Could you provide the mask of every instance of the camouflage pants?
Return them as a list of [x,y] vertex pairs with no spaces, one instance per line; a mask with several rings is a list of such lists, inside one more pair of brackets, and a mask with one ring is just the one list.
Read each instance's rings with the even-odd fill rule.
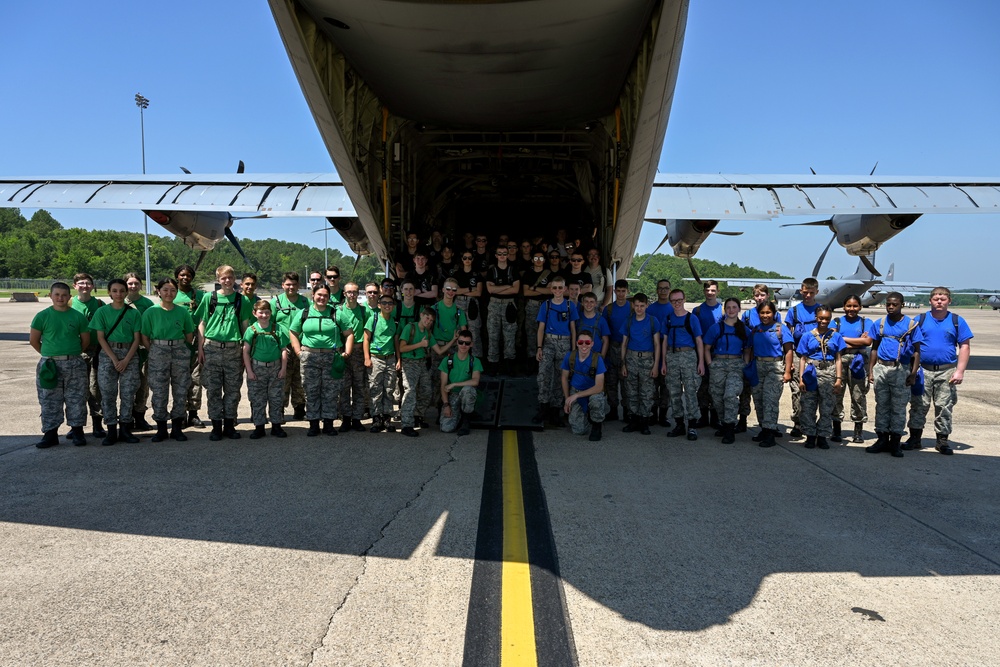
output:
[[88,366],[88,379],[87,402],[90,414],[94,419],[95,423],[101,419],[102,415],[102,398],[100,390],[98,374],[99,358],[100,348],[93,348],[92,350],[83,352],[83,357]]
[[609,342],[609,348],[605,357],[607,369],[605,376],[605,390],[611,409],[617,409],[619,402],[619,387],[621,392],[620,404],[627,410],[629,406],[626,383],[622,382],[621,375],[621,343]]
[[[154,421],[165,421],[169,418],[177,419],[185,416],[187,394],[191,380],[190,363],[190,351],[182,341],[173,346],[154,345],[150,348],[148,372]],[[173,406],[168,416],[167,407],[171,392],[173,397]]]
[[873,369],[873,380],[876,408],[875,431],[881,433],[904,434],[906,424],[906,408],[911,396],[911,390],[906,384],[909,367],[902,365],[893,367],[885,366],[876,362]]
[[201,408],[202,402],[202,391],[203,365],[197,361],[196,355],[190,362],[190,381],[186,403],[187,411],[197,412]]
[[372,365],[369,371],[369,388],[371,399],[370,413],[374,416],[391,416],[393,411],[393,396],[397,381],[396,360],[395,355],[383,356],[371,355]]
[[739,409],[738,414],[739,418],[745,418],[751,413],[751,405],[750,401],[753,394],[753,389],[750,384],[749,381],[744,378],[742,387],[739,398]]
[[305,405],[305,395],[302,378],[300,359],[289,346],[286,368],[286,374],[283,383],[283,406],[287,407],[290,403],[293,408]]
[[149,407],[148,403],[150,391],[148,380],[148,351],[144,348],[140,348],[137,354],[139,361],[139,384],[132,407],[133,413],[145,413]]
[[935,410],[934,429],[937,434],[951,435],[952,429],[952,414],[954,406],[958,400],[957,387],[949,382],[957,368],[952,368],[936,371],[924,370],[925,389],[921,396],[911,396],[910,406],[909,429],[923,429],[926,423],[926,418],[932,404]]
[[36,367],[36,389],[41,411],[42,432],[57,429],[63,422],[64,407],[66,422],[72,427],[81,427],[86,424],[87,410],[87,389],[89,378],[89,363],[81,356],[55,361],[58,371],[57,386],[52,389],[42,388],[38,380],[38,375],[46,358],[41,358]]
[[698,362],[697,353],[694,349],[675,352],[667,351],[666,366],[667,370],[666,385],[671,397],[674,418],[678,419],[697,420],[700,415],[697,394],[701,380],[697,372]]
[[480,309],[478,308],[481,304],[477,302],[477,313],[476,318],[469,317],[469,303],[475,298],[465,295],[456,297],[455,302],[460,310],[467,315],[468,327],[472,334],[473,341],[472,352],[473,355],[481,358],[483,353],[482,348]]
[[[603,392],[589,396],[585,399],[588,404],[586,411],[579,400],[572,404],[568,419],[572,432],[576,435],[585,435],[589,430],[590,422],[602,424],[608,411],[608,402]],[[571,387],[570,391],[571,395],[579,392]]]
[[[836,396],[836,407],[833,421],[844,421],[845,414],[844,405],[845,399],[849,394],[851,404],[850,421],[858,423],[866,423],[868,418],[867,411],[867,396],[869,389],[869,384],[866,377],[861,379],[855,379],[850,371],[850,364],[856,354],[847,354],[845,351],[842,355],[842,374],[844,391]],[[864,357],[866,368],[868,363],[868,355],[867,351],[860,354]]]
[[[431,380],[431,406],[438,407],[441,400],[440,397],[441,383],[439,367],[442,360],[447,357],[447,354],[443,355],[437,353],[432,349],[428,350],[431,360],[431,364],[429,372]],[[453,353],[458,347],[454,346],[450,349]]]
[[[432,394],[431,371],[427,368],[426,359],[411,359],[403,358],[402,363],[402,377],[404,389],[401,407],[401,422],[403,427],[414,427],[416,415],[422,417],[430,408],[432,400]],[[435,369],[433,373],[440,374]]]
[[[304,390],[306,399],[306,419],[311,421],[322,419],[336,419],[338,414],[338,402],[346,392],[342,390],[347,375],[342,379],[336,379],[329,376],[334,354],[339,354],[339,350],[331,352],[315,352],[303,348],[300,359]],[[345,413],[345,418],[350,419],[349,413]]]
[[251,360],[252,368],[257,380],[247,380],[247,392],[251,407],[252,423],[256,426],[265,426],[268,415],[272,424],[281,425],[284,420],[283,395],[284,379],[278,377],[282,365],[280,360],[268,363]]
[[800,401],[801,391],[799,385],[799,366],[801,356],[796,353],[793,354],[792,378],[789,386],[791,394],[792,410],[791,419],[794,425],[799,425]]
[[[830,437],[832,433],[832,424],[836,401],[834,386],[837,371],[834,363],[830,363],[826,368],[816,367],[818,387],[816,391],[801,391],[800,400],[799,428],[807,436],[815,436]],[[817,421],[817,408],[819,413]]]
[[537,318],[540,308],[542,302],[533,299],[529,299],[525,302],[524,315],[521,328],[522,334],[525,339],[525,349],[527,358],[534,359],[537,353],[537,335],[538,325]]
[[477,398],[477,391],[475,387],[466,386],[461,388],[458,392],[451,392],[448,397],[452,415],[451,417],[446,417],[442,414],[440,418],[440,428],[442,432],[449,433],[457,430],[462,412],[469,413],[474,412]]
[[661,411],[666,414],[670,407],[670,393],[667,388],[665,374],[661,374],[655,379],[654,388],[654,400],[653,404]]
[[782,357],[776,360],[758,359],[756,360],[758,375],[760,381],[756,387],[752,387],[752,394],[756,410],[758,425],[762,428],[777,430],[777,424],[781,395],[783,391],[784,361]]
[[654,352],[641,352],[627,351],[625,357],[625,363],[627,375],[624,379],[631,401],[632,415],[644,418],[650,416],[653,403],[654,391],[654,378],[650,377],[653,368]]
[[706,364],[705,373],[700,379],[700,383],[696,393],[700,410],[706,410],[714,408],[718,409],[712,399],[712,394],[710,388],[711,384],[710,376],[711,370]]
[[546,335],[543,342],[542,355],[537,374],[538,403],[553,406],[562,406],[563,396],[561,379],[562,375],[561,365],[565,356],[570,350],[570,337],[557,337]]
[[[111,425],[117,425],[120,421],[126,423],[132,423],[132,408],[139,383],[139,361],[137,355],[132,358],[122,373],[118,372],[103,350],[99,357],[98,381],[102,398],[103,417],[106,424]],[[127,354],[129,349],[119,348],[111,348],[117,358],[121,361]]]
[[[362,419],[367,406],[366,396],[367,392],[367,370],[364,365],[363,347],[356,342],[349,358],[345,359],[345,372],[342,380],[339,404],[339,411],[344,419]],[[308,388],[306,391],[308,405]]]
[[714,358],[711,365],[710,389],[714,405],[722,422],[729,424],[735,424],[738,418],[739,404],[739,398],[743,385],[743,358],[729,359]]
[[203,373],[207,397],[208,415],[211,420],[237,419],[243,381],[243,361],[241,345],[234,345],[222,348],[206,343],[204,348],[205,358]]
[[500,342],[502,333],[503,345],[503,358],[509,360],[514,360],[516,355],[515,344],[517,329],[516,317],[513,322],[508,321],[506,315],[507,305],[513,305],[513,298],[494,298],[490,300],[487,320],[488,344],[488,358],[490,362],[498,362],[500,358]]

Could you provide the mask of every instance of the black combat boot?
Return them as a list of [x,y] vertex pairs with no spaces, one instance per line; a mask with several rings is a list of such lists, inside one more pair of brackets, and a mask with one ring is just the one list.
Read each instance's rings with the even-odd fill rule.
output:
[[71,443],[75,446],[85,446],[87,443],[84,433],[84,426],[76,426],[71,428],[69,435]]
[[419,432],[413,427],[408,426],[404,426],[401,430],[402,435],[409,437],[419,437]]
[[351,424],[350,428],[355,431],[362,432],[366,430],[362,424],[360,419],[355,419],[351,418]]
[[721,444],[733,444],[735,441],[735,429],[736,427],[734,423],[722,423],[722,435]]
[[[323,422],[322,433],[326,435],[333,436],[338,436],[338,431],[334,428],[333,419],[324,419]],[[342,428],[339,432],[343,432]]]
[[656,423],[663,427],[669,427],[668,410],[666,407],[660,409],[659,417]]
[[863,432],[863,422],[855,422],[853,440],[852,438],[853,443],[864,443]]
[[370,433],[378,433],[384,431],[384,424],[382,416],[376,414],[372,419],[372,425],[369,430]]
[[649,427],[650,417],[642,417],[639,421],[640,433],[643,435],[650,435],[651,431]]
[[693,428],[703,428],[709,425],[710,422],[709,411],[707,408],[701,410],[701,414],[700,419],[693,424]]
[[910,435],[906,442],[901,445],[901,449],[905,451],[918,450],[922,448],[921,441],[923,429],[911,429],[909,431]]
[[795,423],[792,428],[789,432],[789,439],[798,439],[803,437],[803,434],[799,427],[797,423]]
[[761,428],[757,435],[755,435],[750,439],[754,442],[758,442],[759,443],[765,441],[769,433],[770,429]]
[[640,427],[639,424],[640,417],[632,416],[623,428],[622,431],[628,433],[638,431]]
[[112,424],[107,427],[106,435],[101,442],[101,446],[110,446],[115,444],[118,440],[118,428],[117,424]]
[[157,432],[151,437],[151,442],[157,443],[165,441],[169,437],[166,420],[156,420],[157,428]]
[[591,421],[591,428],[588,440],[592,442],[596,442],[601,440],[602,436],[602,422],[595,422]]
[[836,442],[842,442],[842,421],[832,421],[832,434],[829,441]]
[[95,437],[103,437],[107,435],[107,432],[101,423],[101,417],[94,415],[91,416],[92,422],[92,435]]
[[119,424],[120,440],[130,444],[134,444],[140,442],[140,439],[132,433],[132,422],[122,422]]
[[320,420],[316,419],[317,420],[309,420],[309,428],[306,435],[309,437],[314,437],[320,435]]
[[868,453],[881,453],[889,450],[889,434],[884,432],[876,432],[877,438],[875,443],[864,450]]
[[133,418],[132,425],[132,432],[140,432],[152,430],[153,426],[146,421],[144,411],[133,411],[132,414]]
[[618,421],[618,406],[610,406],[607,414],[605,418],[605,422]]
[[287,433],[283,430],[281,423],[272,423],[270,434],[275,437],[282,438],[287,437]]
[[187,423],[187,427],[191,427],[200,428],[204,426],[204,423],[200,419],[196,410],[192,410],[188,412]]
[[262,439],[266,434],[265,429],[265,425],[261,424],[262,425],[255,425],[254,432],[248,437],[252,440]]
[[673,429],[667,433],[667,437],[676,437],[680,436],[685,435],[686,431],[686,427],[685,420],[681,418],[678,418]]
[[172,419],[172,428],[170,434],[170,438],[178,442],[184,442],[188,440],[187,436],[182,432],[186,421],[184,417],[180,417]]
[[698,438],[698,432],[694,425],[689,422],[688,424],[687,437],[687,441],[696,441]]
[[830,447],[827,441],[827,438],[823,436],[818,436],[816,442],[817,448],[822,449],[829,449]]
[[709,410],[709,421],[708,425],[715,428],[720,428],[720,420],[717,411],[713,408]]
[[471,413],[469,413],[462,411],[460,417],[457,433],[458,436],[466,436],[470,434],[471,430]]
[[212,427],[209,439],[214,442],[221,441],[223,435],[222,428],[223,420],[211,420]]
[[301,421],[305,419],[305,404],[293,406],[293,419],[297,421]]
[[775,432],[769,429],[765,429],[761,431],[764,436],[759,443],[759,447],[766,448],[773,447],[777,444],[775,438]]
[[748,416],[744,415],[739,417],[734,430],[735,433],[745,433],[747,430],[747,417]]
[[650,420],[651,424],[656,424],[658,420],[659,414],[659,410],[657,406],[653,405],[651,409]]
[[241,439],[241,434],[235,430],[236,419],[223,419],[223,429],[222,434],[230,439]]
[[49,448],[59,444],[58,433],[58,429],[53,429],[44,432],[42,438],[35,446],[40,449]]
[[903,457],[902,447],[901,444],[902,434],[890,433],[889,447],[891,456],[898,458]]
[[808,449],[814,449],[816,446],[816,436],[811,435],[807,435],[805,440],[804,447]]
[[936,433],[936,442],[935,449],[940,453],[944,455],[953,455],[954,451],[950,446],[948,442],[948,434]]

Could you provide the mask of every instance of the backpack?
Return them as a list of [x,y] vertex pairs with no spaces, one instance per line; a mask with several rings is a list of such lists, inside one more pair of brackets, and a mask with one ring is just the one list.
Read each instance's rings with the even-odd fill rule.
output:
[[[240,318],[240,314],[242,307],[243,296],[238,292],[234,292],[235,297],[233,302],[234,312],[241,337],[245,331],[245,329]],[[212,317],[218,306],[218,291],[213,291],[209,299],[208,314],[208,320]]]
[[[667,315],[664,322],[666,326],[667,330],[666,334],[667,342],[669,345],[671,336],[670,337],[671,329],[683,327],[692,339],[693,342],[695,338],[690,322],[691,313],[687,313],[685,316],[683,325],[671,325],[671,314]],[[676,345],[671,346],[676,348]]]
[[[449,374],[453,368],[455,363],[455,354],[453,353],[448,355],[447,360],[447,366]],[[470,352],[469,357],[469,378],[471,379],[473,374],[474,360],[474,356]]]
[[[735,325],[733,325],[734,332],[737,337],[745,347],[748,338],[745,325],[742,320],[738,319]],[[713,352],[715,352],[717,346],[723,337],[731,335],[725,332],[725,326],[724,321],[720,321],[720,335],[713,345]]]
[[832,336],[833,332],[830,328],[822,337],[819,333],[817,327],[808,332],[816,339],[820,346],[820,349],[823,361],[826,361],[827,351],[827,342]]
[[547,327],[550,312],[555,312],[557,314],[559,321],[563,321],[568,322],[570,314],[570,303],[568,299],[564,299],[564,304],[567,308],[563,311],[556,310],[554,311],[551,308],[551,299],[548,299],[543,302],[541,307],[545,309],[545,322]]
[[911,357],[913,353],[912,331],[918,326],[917,321],[911,318],[906,332],[899,336],[885,335],[885,320],[888,318],[883,318],[880,322],[880,329],[879,334],[880,338],[889,338],[897,341],[898,343],[896,359],[897,363],[901,358]]
[[[784,344],[782,331],[783,327],[782,323],[775,322],[770,326],[777,326],[775,333],[779,344],[779,348],[782,348]],[[762,324],[761,324],[753,329],[753,334],[760,333],[767,334],[769,328]]]
[[[303,327],[309,316],[310,308],[308,307],[302,310],[300,319],[300,323]],[[337,306],[329,306],[330,310],[328,318],[335,321]],[[324,319],[322,316],[314,319]]]
[[[656,328],[655,322],[656,322],[655,318],[647,314],[646,318],[649,322],[651,341],[653,336],[657,333]],[[627,331],[631,331],[632,325],[637,321],[635,317],[633,312],[629,317],[627,324]],[[685,323],[687,326],[687,321]]]
[[271,336],[274,340],[276,345],[280,348],[280,341],[276,331],[276,325],[272,325],[272,331],[261,331],[257,329],[256,323],[251,325],[251,327],[253,334],[251,344],[251,348],[249,354],[252,359],[255,348],[258,335],[265,334]]
[[800,314],[799,307],[803,304],[799,303],[792,310],[793,314],[796,314],[793,332],[793,337],[796,342],[797,343],[801,337],[806,331],[808,326],[816,324],[815,316],[807,313],[806,314],[814,318],[810,320],[800,319]]
[[[835,326],[835,330],[843,335],[841,329],[842,325],[840,316],[833,319],[833,323]],[[866,330],[866,318],[863,316],[859,316],[861,323],[861,331],[863,334]]]
[[[952,312],[951,315],[952,323],[955,330],[955,340],[957,345],[958,340],[959,330],[959,317],[956,313]],[[917,326],[922,328],[928,313],[925,312],[920,315],[917,322]]]
[[[588,373],[591,380],[596,379],[597,369],[597,358],[601,355],[592,352],[590,356],[590,363]],[[577,356],[577,353],[570,352],[569,369],[571,376],[575,371],[575,364]]]

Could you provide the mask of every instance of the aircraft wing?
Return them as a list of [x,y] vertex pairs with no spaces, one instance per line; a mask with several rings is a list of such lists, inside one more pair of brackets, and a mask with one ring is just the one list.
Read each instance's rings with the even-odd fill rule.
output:
[[861,214],[1000,213],[1000,178],[962,177],[824,176],[804,175],[656,174],[646,213],[648,219],[765,220],[785,215],[814,215]]
[[731,287],[746,288],[752,288],[758,284],[765,284],[775,293],[785,296],[793,294],[801,287],[801,280],[765,278],[723,278],[701,277],[701,283],[710,280],[714,280],[719,283],[724,283]]
[[932,289],[937,286],[927,283],[913,283],[893,281],[882,281],[873,285],[869,290],[871,293],[885,293],[895,291],[900,293],[904,296],[914,296],[922,294],[929,294]]

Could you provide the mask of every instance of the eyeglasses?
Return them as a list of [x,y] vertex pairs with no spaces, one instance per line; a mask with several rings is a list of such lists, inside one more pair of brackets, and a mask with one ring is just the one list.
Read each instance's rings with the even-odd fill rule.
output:
[[475,239],[477,243],[484,243],[488,240],[485,238],[477,238]]
[[545,259],[546,258],[539,256],[535,256],[537,257],[532,257],[533,261],[544,261]]
[[501,257],[507,257],[509,253],[505,252],[498,252],[497,251],[496,256]]
[[344,294],[347,295],[356,295],[358,294],[358,290],[344,290]]
[[683,303],[685,302],[685,298],[679,298],[675,299],[669,299],[670,303]]
[[463,346],[470,346],[472,345],[472,341],[468,340],[458,340],[456,345]]
[[591,345],[594,343],[591,339],[579,339],[575,342],[578,346]]

